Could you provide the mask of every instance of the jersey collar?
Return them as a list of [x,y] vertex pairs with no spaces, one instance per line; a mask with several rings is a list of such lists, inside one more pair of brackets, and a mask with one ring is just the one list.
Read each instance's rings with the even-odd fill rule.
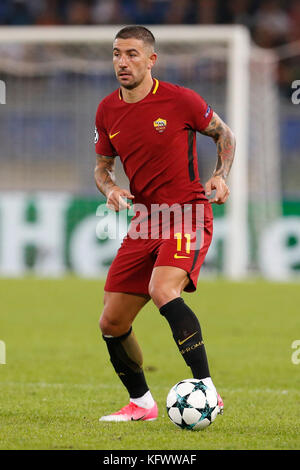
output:
[[[159,86],[159,80],[155,78],[153,78],[153,83],[152,88],[149,94],[152,93],[153,95],[156,94],[157,91]],[[121,87],[120,87],[118,91],[118,95],[120,100],[123,101]]]

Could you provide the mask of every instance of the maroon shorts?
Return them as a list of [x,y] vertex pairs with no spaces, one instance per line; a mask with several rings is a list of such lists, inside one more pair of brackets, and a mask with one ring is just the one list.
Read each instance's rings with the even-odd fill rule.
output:
[[160,235],[158,238],[137,238],[135,239],[130,236],[130,230],[124,239],[109,270],[105,286],[105,291],[141,294],[148,294],[148,288],[153,268],[159,266],[172,266],[180,268],[187,272],[190,281],[184,290],[188,292],[192,292],[196,290],[199,273],[212,239],[213,227],[213,215],[210,203],[201,204],[203,217],[199,219],[193,216],[191,220],[184,227],[174,224],[170,227],[168,239]]

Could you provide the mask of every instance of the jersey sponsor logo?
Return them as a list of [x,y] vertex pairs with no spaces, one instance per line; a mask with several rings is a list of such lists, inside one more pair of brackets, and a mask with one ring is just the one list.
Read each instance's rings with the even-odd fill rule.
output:
[[179,255],[176,253],[174,255],[175,260],[176,259],[189,258],[189,256]]
[[119,131],[113,134],[110,133],[109,136],[110,139],[112,139],[121,132]]
[[95,131],[94,142],[96,145],[99,140],[99,134],[96,126],[95,125]]
[[153,122],[154,127],[157,132],[161,133],[165,131],[167,125],[167,121],[165,119],[159,118]]

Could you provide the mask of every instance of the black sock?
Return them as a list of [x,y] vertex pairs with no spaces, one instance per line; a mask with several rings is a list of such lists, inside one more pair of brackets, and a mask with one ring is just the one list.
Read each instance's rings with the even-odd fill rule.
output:
[[202,334],[199,322],[196,316],[191,309],[187,306],[182,298],[178,297],[164,305],[160,309],[160,313],[167,319],[172,331],[174,339],[186,363],[191,369],[194,378],[202,379],[210,376],[208,362],[205,347],[203,341]]
[[105,340],[109,353],[111,362],[117,374],[128,391],[130,398],[137,398],[143,395],[149,390],[147,385],[142,367],[133,357],[129,357],[125,345],[126,340],[132,332],[132,327],[125,335],[117,337],[111,337],[103,335],[103,339]]

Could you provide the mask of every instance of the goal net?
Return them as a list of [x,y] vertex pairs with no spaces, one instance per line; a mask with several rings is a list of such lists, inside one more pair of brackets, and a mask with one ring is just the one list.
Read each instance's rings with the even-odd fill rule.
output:
[[[117,88],[112,66],[112,41],[120,26],[96,27],[0,28],[0,78],[6,85],[6,104],[0,108],[1,116],[0,136],[1,148],[0,159],[1,163],[0,184],[6,199],[17,194],[48,194],[59,193],[84,197],[98,197],[93,181],[94,152],[93,139],[95,111],[100,100]],[[207,273],[223,272],[232,278],[241,278],[251,271],[258,271],[256,252],[260,234],[264,226],[277,216],[280,209],[278,102],[274,73],[276,62],[270,54],[251,45],[247,30],[239,26],[224,27],[212,26],[156,26],[151,29],[156,37],[159,57],[152,74],[159,79],[189,87],[200,93],[219,115],[231,126],[237,137],[236,159],[230,177],[231,197],[226,207],[215,206],[215,238],[207,257],[205,269]],[[216,162],[216,147],[209,137],[197,138],[200,176],[203,182],[210,177]],[[121,186],[128,185],[120,164],[117,164],[117,180]]]

